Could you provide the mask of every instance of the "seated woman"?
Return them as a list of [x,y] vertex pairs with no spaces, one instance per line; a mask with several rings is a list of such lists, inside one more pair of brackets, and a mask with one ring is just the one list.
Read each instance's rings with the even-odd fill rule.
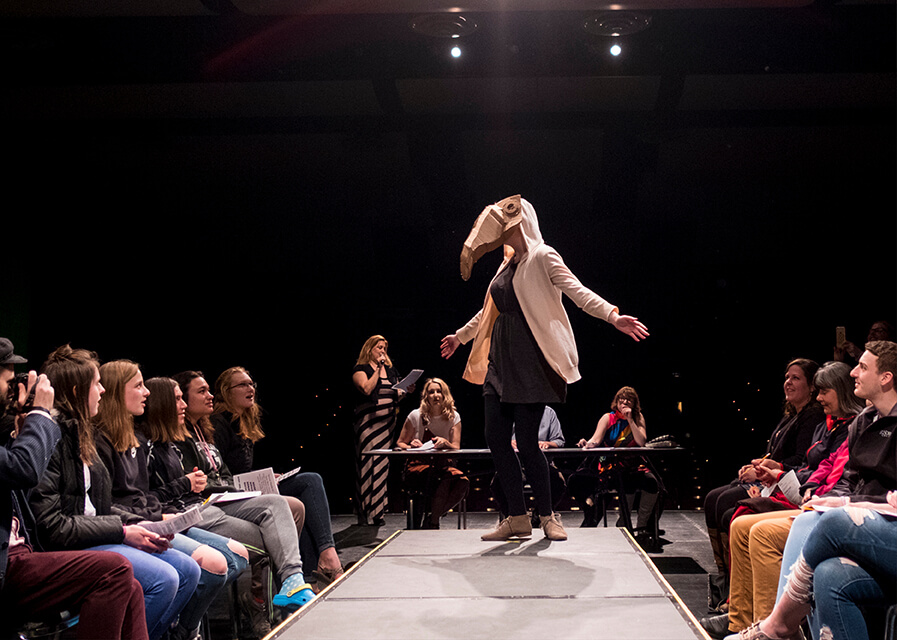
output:
[[[186,474],[182,462],[182,454],[177,444],[188,440],[184,419],[186,404],[178,384],[172,378],[151,378],[145,383],[149,392],[144,413],[135,420],[135,432],[140,442],[148,450],[147,463],[151,492],[165,507],[180,510],[203,504],[207,481],[205,473],[198,469]],[[203,520],[193,529],[202,529],[242,541],[251,550],[252,582],[250,593],[240,594],[240,602],[249,617],[253,632],[258,637],[263,637],[271,631],[272,612],[266,606],[267,599],[262,564],[265,545],[263,528],[252,521],[230,516],[214,505],[208,504],[202,508]]]
[[[254,470],[254,445],[265,436],[261,423],[261,408],[256,401],[256,384],[244,367],[232,367],[223,372],[216,381],[213,413],[210,419],[214,429],[214,439],[226,465],[234,475]],[[289,501],[301,501],[305,510],[305,518],[300,537],[300,549],[304,562],[317,567],[313,572],[319,589],[339,578],[343,572],[332,534],[329,503],[321,476],[313,472],[301,472],[292,475],[278,484],[279,492]]]
[[[766,498],[753,498],[743,501],[747,506],[738,508],[730,526],[731,581],[728,614],[700,620],[708,634],[720,636],[746,628],[755,620],[768,615],[774,605],[782,554],[793,517],[800,514],[800,504],[793,504],[779,491]],[[863,407],[853,392],[854,386],[849,367],[841,362],[830,362],[819,369],[814,377],[814,386],[819,390],[817,397],[827,418],[817,428],[813,443],[807,452],[805,466],[795,471],[804,500],[827,493],[840,478],[847,456],[846,438],[849,424]],[[775,467],[757,466],[758,479],[768,485],[773,484],[784,471]]]
[[[143,414],[149,393],[138,365],[129,361],[119,360],[103,364],[100,368],[101,383],[105,389],[95,421],[99,431],[96,441],[99,458],[107,468],[112,481],[112,499],[114,504],[149,521],[157,521],[176,514],[177,510],[164,505],[150,492],[147,468],[147,442],[141,443],[134,431],[134,418]],[[171,638],[196,636],[203,616],[226,582],[234,580],[248,566],[248,550],[239,542],[196,527],[191,527],[182,534],[175,534],[170,541],[172,547],[192,557],[201,568],[200,579],[193,596],[179,616],[179,629],[171,634]]]
[[[599,509],[599,503],[592,496],[612,479],[612,473],[622,473],[627,491],[641,490],[636,533],[643,537],[653,530],[655,514],[659,491],[659,484],[653,473],[637,461],[626,458],[613,462],[608,462],[603,458],[588,459],[568,478],[567,489],[584,511],[584,520],[581,526],[596,527],[602,515]],[[646,425],[637,392],[629,386],[620,389],[615,395],[611,405],[611,412],[602,415],[591,438],[580,440],[576,445],[583,448],[645,446],[647,440]],[[620,509],[630,507],[622,504]]]
[[[293,512],[285,499],[278,495],[261,495],[250,499],[218,503],[217,507],[227,515],[256,524],[262,531],[265,549],[268,553],[277,579],[282,587],[272,601],[275,606],[294,611],[314,598],[314,594],[304,577],[298,542],[304,516],[304,508]],[[180,452],[183,471],[199,469],[207,476],[207,493],[233,490],[233,476],[214,442],[214,435],[209,418],[213,411],[213,397],[207,382],[200,372],[185,371],[173,377],[183,392],[183,398],[187,405],[184,414],[187,437],[176,444]],[[253,564],[254,579],[258,581],[257,565]]]
[[[402,449],[418,448],[431,441],[435,449],[446,450],[459,450],[461,440],[461,419],[455,408],[453,397],[447,384],[441,378],[429,378],[423,386],[420,406],[409,413],[397,441],[397,446]],[[439,458],[408,462],[404,471],[404,481],[415,490],[431,495],[431,507],[429,516],[423,523],[424,529],[439,529],[441,518],[467,495],[469,488],[469,481],[462,471],[453,466],[453,460]]]
[[[804,464],[804,454],[811,445],[815,429],[824,419],[822,408],[815,399],[817,392],[812,382],[819,367],[814,361],[802,358],[791,361],[786,368],[783,387],[785,398],[785,409],[784,414],[770,436],[765,453],[767,458],[779,462],[785,470],[795,469]],[[706,526],[718,573],[709,577],[709,607],[720,611],[728,598],[729,582],[729,555],[728,546],[729,524],[739,501],[749,497],[748,489],[752,486],[761,486],[756,476],[760,458],[756,458],[741,468],[736,479],[727,484],[709,491],[704,506]]]
[[39,537],[47,550],[92,549],[112,551],[126,557],[131,563],[134,575],[143,588],[147,629],[151,640],[157,640],[167,632],[192,597],[200,576],[199,565],[187,555],[170,547],[167,540],[139,525],[140,518],[120,510],[112,503],[110,478],[105,466],[98,461],[91,418],[98,413],[100,397],[103,393],[96,354],[64,345],[52,353],[42,368],[56,391],[54,403],[62,436],[39,483],[30,496],[30,503]]

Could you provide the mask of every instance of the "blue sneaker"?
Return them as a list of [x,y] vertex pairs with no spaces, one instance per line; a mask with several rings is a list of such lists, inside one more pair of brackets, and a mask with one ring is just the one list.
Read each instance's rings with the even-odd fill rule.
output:
[[309,584],[305,583],[304,577],[302,573],[297,573],[290,577],[284,582],[280,591],[273,599],[273,605],[287,610],[292,613],[316,597]]

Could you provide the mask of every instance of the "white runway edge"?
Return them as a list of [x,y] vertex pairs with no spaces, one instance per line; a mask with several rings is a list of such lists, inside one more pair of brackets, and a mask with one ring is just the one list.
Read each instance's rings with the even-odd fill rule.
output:
[[569,529],[567,542],[549,542],[538,529],[531,540],[490,544],[479,539],[484,530],[399,531],[378,546],[339,581],[273,631],[267,638],[283,640],[337,639],[408,640],[449,638],[479,640],[529,639],[588,640],[688,640],[708,638],[662,576],[624,529]]

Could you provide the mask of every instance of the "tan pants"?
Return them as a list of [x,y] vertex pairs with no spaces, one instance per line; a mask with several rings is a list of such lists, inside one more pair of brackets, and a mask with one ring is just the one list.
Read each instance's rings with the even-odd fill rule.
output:
[[731,560],[729,607],[729,630],[736,633],[754,622],[768,617],[775,604],[783,552],[792,522],[791,516],[800,514],[800,510],[791,510],[739,516],[733,519],[730,526],[729,544]]

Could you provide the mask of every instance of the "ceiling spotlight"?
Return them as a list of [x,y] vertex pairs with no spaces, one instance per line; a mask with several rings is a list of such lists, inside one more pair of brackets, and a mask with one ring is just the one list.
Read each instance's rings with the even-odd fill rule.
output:
[[451,57],[455,58],[459,58],[462,54],[460,47],[456,46],[450,50]]
[[616,44],[615,44],[610,47],[609,51],[612,56],[617,57],[622,54],[622,49],[620,45]]
[[409,26],[412,31],[429,37],[457,39],[472,34],[478,27],[477,23],[458,13],[436,13],[419,15],[411,19]]
[[617,37],[631,35],[647,29],[651,23],[651,15],[630,11],[606,11],[588,17],[582,28],[589,34],[608,37]]

